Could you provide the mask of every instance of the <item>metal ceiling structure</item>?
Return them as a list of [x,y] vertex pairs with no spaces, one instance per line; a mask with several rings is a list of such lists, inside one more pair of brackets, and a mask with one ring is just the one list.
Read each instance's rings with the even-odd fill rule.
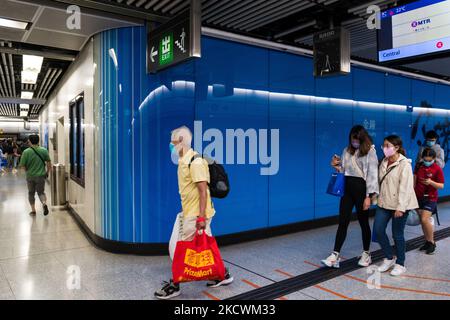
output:
[[[367,28],[366,22],[369,16],[366,9],[371,5],[377,5],[382,10],[398,5],[414,1],[415,0],[202,0],[202,21],[203,26],[243,35],[287,44],[309,49],[312,49],[312,35],[318,31],[334,26],[342,26],[349,30],[351,34],[352,57],[370,63],[377,64],[377,45],[376,30]],[[190,0],[95,0],[57,0],[64,2],[75,2],[81,5],[86,2],[91,8],[96,5],[107,5],[130,10],[136,10],[150,14],[159,15],[168,19],[172,18],[189,6]],[[450,80],[450,57],[438,59],[432,62],[417,63],[399,66],[400,69],[446,80]]]
[[[92,35],[102,30],[133,25],[141,25],[147,20],[156,24],[166,22],[189,7],[191,0],[0,0],[0,16],[30,22],[31,28],[21,31],[0,27],[0,115],[16,117],[20,111],[19,103],[14,103],[22,90],[33,90],[38,103],[30,105],[29,118],[37,117],[43,103],[49,97],[71,62]],[[366,11],[369,5],[378,5],[382,11],[396,5],[412,2],[412,0],[200,0],[202,4],[202,26],[255,38],[308,49],[312,49],[312,35],[318,31],[335,26],[342,26],[349,30],[351,35],[352,58],[366,63],[377,64],[377,47],[376,30],[367,28],[366,22],[369,15]],[[445,80],[450,80],[450,57],[444,57],[435,60],[396,66],[396,68]],[[45,55],[44,64],[36,85],[32,87],[20,84],[21,54]],[[66,8],[73,4],[82,8],[84,27],[80,30],[67,30],[65,23],[67,17]]]
[[[63,76],[65,72],[92,35],[106,29],[144,24],[142,19],[87,9],[83,9],[80,18],[83,25],[78,29],[69,29],[67,25],[68,14],[67,5],[56,1],[40,0],[0,0],[0,17],[7,19],[28,23],[28,27],[23,29],[0,27],[0,117],[37,119],[41,109]],[[37,78],[36,84],[22,84],[23,55],[30,55],[44,57],[42,67]],[[21,95],[24,91],[33,93],[33,99],[22,99]],[[28,112],[26,117],[21,117],[21,104],[27,105]]]

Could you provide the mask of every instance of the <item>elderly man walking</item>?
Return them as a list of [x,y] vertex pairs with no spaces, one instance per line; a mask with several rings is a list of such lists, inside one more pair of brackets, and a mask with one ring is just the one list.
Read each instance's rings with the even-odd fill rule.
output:
[[[191,148],[192,134],[188,127],[183,126],[173,131],[170,146],[170,150],[173,156],[178,157],[178,183],[181,200],[182,210],[182,215],[180,224],[179,237],[179,241],[189,241],[193,239],[197,230],[203,230],[211,237],[211,221],[215,214],[214,206],[212,201],[208,184],[210,180],[209,170],[207,161]],[[159,299],[168,299],[181,295],[180,286],[171,279],[167,282],[163,282],[162,288],[155,292],[155,297]],[[208,282],[207,286],[213,288],[230,284],[234,281],[227,269],[225,279],[221,281],[217,280]]]

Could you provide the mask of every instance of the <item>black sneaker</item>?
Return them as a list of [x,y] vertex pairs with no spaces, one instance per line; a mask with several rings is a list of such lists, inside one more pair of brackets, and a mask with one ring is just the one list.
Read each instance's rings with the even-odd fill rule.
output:
[[216,288],[222,286],[231,284],[234,280],[234,279],[230,274],[228,270],[226,270],[225,279],[221,281],[220,280],[216,280],[210,281],[207,283],[207,287],[214,288]]
[[435,252],[436,248],[436,244],[430,243],[429,247],[426,250],[426,254],[431,255],[433,255]]
[[44,213],[43,212],[44,216],[47,216],[49,214],[49,210],[47,205],[45,205],[47,204],[43,205]]
[[419,250],[421,251],[425,251],[428,250],[428,249],[432,243],[427,241],[426,241],[424,245],[422,247],[421,246]]
[[165,281],[162,283],[163,287],[159,290],[154,293],[154,294],[157,299],[161,299],[166,300],[179,296],[181,292],[179,284],[174,284],[172,279],[168,282]]

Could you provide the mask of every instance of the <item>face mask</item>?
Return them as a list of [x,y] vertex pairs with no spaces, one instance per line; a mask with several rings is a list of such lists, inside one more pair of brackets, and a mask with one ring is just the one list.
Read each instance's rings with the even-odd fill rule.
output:
[[356,141],[352,141],[352,144],[353,148],[358,149],[359,149],[360,145],[359,141],[355,140]]
[[433,165],[435,161],[435,160],[431,161],[423,161],[423,164],[427,167],[429,167]]
[[172,153],[176,152],[176,148],[174,144],[172,143],[170,143],[169,148],[171,153],[174,154]]
[[426,143],[426,144],[428,147],[432,147],[437,143],[435,141],[431,141],[427,140]]
[[393,156],[396,152],[395,147],[384,147],[383,150],[385,157],[388,157],[386,158]]

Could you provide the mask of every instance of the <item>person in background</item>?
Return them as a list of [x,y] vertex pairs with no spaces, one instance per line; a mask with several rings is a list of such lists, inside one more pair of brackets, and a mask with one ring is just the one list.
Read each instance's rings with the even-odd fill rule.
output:
[[445,165],[445,153],[441,146],[437,143],[437,141],[439,137],[437,133],[433,130],[429,130],[431,131],[426,132],[424,145],[420,147],[418,154],[416,158],[416,166],[419,166],[423,159],[422,155],[425,148],[431,148],[436,154],[436,159],[435,161],[437,165],[443,169],[444,169]]
[[[406,158],[406,153],[403,147],[402,139],[398,136],[392,135],[385,138],[383,146],[382,146],[385,157],[382,161],[379,168],[380,193],[378,199],[378,206],[375,217],[374,230],[377,240],[381,247],[385,257],[382,265],[378,267],[378,272],[386,272],[393,268],[390,274],[393,276],[400,276],[406,272],[405,263],[406,246],[404,234],[404,231],[409,210],[417,209],[419,206],[414,190],[414,180],[411,160]],[[392,233],[395,245],[396,257],[394,257],[393,250],[386,232],[387,225],[392,219]]]
[[378,160],[375,148],[369,135],[365,128],[361,125],[357,125],[351,129],[349,136],[348,145],[344,150],[341,158],[335,155],[331,162],[331,166],[337,170],[345,174],[345,190],[344,195],[341,199],[339,209],[339,224],[335,240],[334,250],[329,257],[321,261],[325,266],[330,267],[339,268],[340,259],[340,252],[346,238],[348,228],[352,215],[355,206],[362,233],[363,251],[358,264],[363,267],[368,267],[371,263],[370,247],[371,241],[371,231],[369,223],[369,219],[368,210],[372,202],[379,192],[378,181]]
[[[210,180],[208,162],[200,156],[191,148],[192,140],[192,134],[188,127],[184,126],[176,129],[172,133],[170,147],[172,155],[178,157],[178,183],[182,209],[183,217],[180,223],[180,241],[191,241],[198,230],[204,230],[210,237],[212,233],[210,225],[215,212],[208,185]],[[154,295],[159,299],[169,299],[180,295],[180,284],[176,283],[172,280],[164,282],[162,288],[156,291]],[[207,283],[207,286],[214,288],[224,285],[228,285],[233,282],[233,278],[226,269],[225,279],[221,281],[212,281]]]
[[15,173],[17,172],[18,164],[20,157],[20,150],[18,144],[15,142],[14,141],[12,145],[13,153],[13,173]]
[[50,172],[52,168],[48,150],[39,146],[39,135],[31,135],[29,138],[29,148],[24,151],[19,166],[21,167],[25,167],[28,188],[29,202],[32,210],[29,215],[36,215],[35,200],[35,193],[37,192],[40,200],[43,206],[44,216],[48,215],[49,211],[48,207],[46,203],[47,200],[45,192],[45,182],[48,172]]
[[436,244],[434,240],[433,224],[431,222],[431,217],[437,206],[438,194],[438,189],[444,189],[444,174],[442,169],[436,162],[436,152],[430,148],[425,148],[423,151],[421,156],[422,160],[416,169],[414,178],[415,182],[415,193],[416,193],[419,205],[419,212],[422,227],[426,241],[424,245],[419,249],[422,251],[426,251],[426,254],[434,254],[436,249]]
[[3,153],[2,147],[0,147],[0,171],[2,175],[6,173],[5,169],[3,167],[3,159],[5,159],[5,155]]
[[7,159],[7,169],[11,169],[12,171],[13,165],[13,159],[14,159],[13,155],[13,151],[12,140],[8,140],[4,151],[6,155]]

